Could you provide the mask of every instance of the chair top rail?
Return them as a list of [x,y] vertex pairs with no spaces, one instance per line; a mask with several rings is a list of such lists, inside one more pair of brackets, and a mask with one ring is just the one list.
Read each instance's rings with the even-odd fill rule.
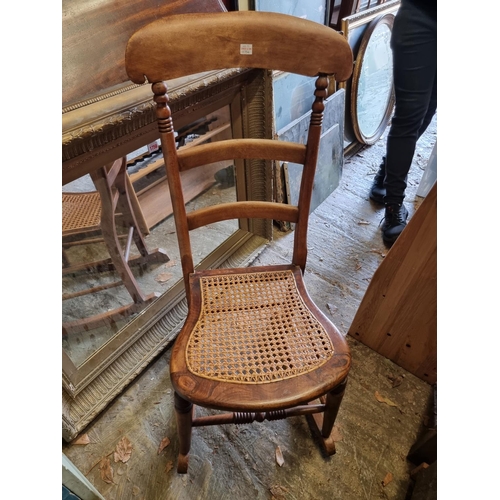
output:
[[212,70],[231,68],[259,68],[285,71],[314,77],[320,74],[334,75],[337,81],[345,81],[352,73],[353,61],[351,49],[344,37],[333,29],[315,22],[289,15],[269,12],[238,11],[214,13],[194,13],[168,16],[155,21],[137,31],[128,42],[125,56],[127,75],[135,83],[167,81],[175,78]]

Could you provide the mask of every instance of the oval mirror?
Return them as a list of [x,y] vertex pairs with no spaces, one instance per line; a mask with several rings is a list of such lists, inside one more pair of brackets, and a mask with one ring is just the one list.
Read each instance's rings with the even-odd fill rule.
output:
[[394,14],[387,14],[378,17],[369,24],[363,36],[354,67],[351,90],[351,113],[354,132],[359,142],[369,145],[374,144],[382,135],[388,124],[394,108],[393,70],[392,61],[392,53],[390,42],[394,18]]

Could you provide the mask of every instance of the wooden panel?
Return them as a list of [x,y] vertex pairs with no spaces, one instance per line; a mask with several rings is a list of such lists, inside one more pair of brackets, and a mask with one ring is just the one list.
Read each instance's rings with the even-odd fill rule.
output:
[[348,333],[375,351],[391,360],[414,375],[430,383],[435,383],[437,375],[437,204],[437,182],[433,187],[375,273],[361,302]]

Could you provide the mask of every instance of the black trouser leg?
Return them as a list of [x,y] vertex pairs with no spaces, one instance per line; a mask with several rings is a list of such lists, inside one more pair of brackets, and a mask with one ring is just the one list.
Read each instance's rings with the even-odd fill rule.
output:
[[385,186],[386,190],[385,204],[402,204],[406,187],[406,180],[413,158],[417,141],[426,129],[433,117],[437,107],[437,22],[425,12],[403,0],[402,4],[395,18],[391,41],[396,102],[395,111],[387,141]]

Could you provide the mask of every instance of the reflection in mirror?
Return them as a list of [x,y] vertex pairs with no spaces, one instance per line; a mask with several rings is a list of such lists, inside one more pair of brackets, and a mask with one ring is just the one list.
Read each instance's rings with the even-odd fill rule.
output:
[[370,36],[365,49],[361,46],[356,63],[360,65],[360,69],[357,75],[355,101],[356,99],[356,114],[355,119],[361,142],[372,144],[379,138],[388,121],[393,105],[393,93],[392,52],[390,44],[393,15],[389,15],[377,22],[372,32],[368,30],[365,36]]
[[[116,231],[124,255],[130,241],[130,250],[125,257],[127,268],[139,291],[131,293],[118,272],[110,263],[110,252],[103,238],[110,232],[97,220],[98,229],[82,234],[75,231],[63,238],[63,264],[62,301],[63,348],[76,366],[80,366],[101,348],[155,299],[172,288],[182,277],[178,248],[161,151],[150,148],[145,153],[141,150],[127,156],[126,183],[130,188],[129,196],[137,224],[137,229],[142,235],[150,257],[133,263],[140,250],[136,242],[131,240],[128,229],[120,225],[124,211],[121,204],[117,210]],[[223,202],[236,201],[235,169],[232,162],[219,162],[196,170],[196,177],[189,171],[185,172],[183,186],[188,200],[187,211]],[[180,130],[177,138],[178,148],[187,148],[194,144],[231,138],[229,108],[226,107]],[[191,232],[195,266],[238,230],[238,220],[218,222]],[[70,193],[96,193],[96,176],[86,176],[63,187],[63,198]],[[87,199],[83,205],[88,209],[93,200]],[[105,264],[98,266],[88,265],[103,260]],[[97,317],[103,317],[102,321],[89,321]],[[147,300],[139,299],[138,293]]]

